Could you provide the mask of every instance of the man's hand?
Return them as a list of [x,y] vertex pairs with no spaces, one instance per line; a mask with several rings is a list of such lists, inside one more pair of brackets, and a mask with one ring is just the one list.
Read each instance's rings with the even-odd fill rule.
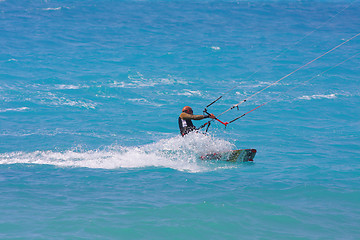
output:
[[209,116],[211,119],[215,119],[216,118],[214,114],[209,114]]

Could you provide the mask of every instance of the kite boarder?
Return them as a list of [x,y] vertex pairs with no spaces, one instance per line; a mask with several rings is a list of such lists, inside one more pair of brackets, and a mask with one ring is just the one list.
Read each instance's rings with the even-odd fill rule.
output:
[[204,115],[193,115],[193,111],[191,107],[187,106],[185,106],[182,110],[182,112],[179,117],[178,119],[180,131],[181,135],[184,136],[190,132],[197,130],[195,126],[193,125],[192,120],[201,120],[205,118],[209,118],[213,119],[217,118],[212,114]]

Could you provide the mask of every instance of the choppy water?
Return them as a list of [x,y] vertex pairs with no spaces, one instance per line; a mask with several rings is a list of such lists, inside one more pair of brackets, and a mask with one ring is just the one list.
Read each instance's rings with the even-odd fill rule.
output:
[[[205,106],[230,89],[237,87],[208,109],[216,115],[314,59],[360,32],[360,6],[358,1],[248,1],[49,1],[2,0],[0,4],[0,155],[0,239],[37,239],[360,239],[360,110],[359,65],[360,37],[354,39],[250,99],[245,103],[221,116],[221,120],[229,121],[274,98],[274,100],[224,128],[220,123],[212,123],[208,135],[196,134],[183,138],[179,136],[177,120],[183,105],[191,105],[198,115]],[[198,156],[207,152],[224,151],[238,148],[257,148],[254,164],[240,164],[200,161]],[[203,121],[194,123],[200,127]]]

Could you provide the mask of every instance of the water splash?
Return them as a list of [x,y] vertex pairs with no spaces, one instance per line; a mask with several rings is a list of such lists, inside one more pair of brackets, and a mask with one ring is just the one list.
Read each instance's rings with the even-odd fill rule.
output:
[[16,152],[6,153],[0,154],[0,164],[43,164],[52,165],[60,167],[80,167],[105,169],[134,168],[144,168],[148,167],[169,168],[180,171],[193,172],[201,172],[214,170],[225,167],[221,165],[212,165],[207,162],[202,161],[199,157],[203,154],[217,152],[226,151],[236,148],[230,142],[207,135],[194,133],[184,137],[178,136],[167,139],[163,139],[157,142],[148,145],[131,147],[115,146],[111,146],[104,149],[88,150],[68,150],[60,152],[54,151]]

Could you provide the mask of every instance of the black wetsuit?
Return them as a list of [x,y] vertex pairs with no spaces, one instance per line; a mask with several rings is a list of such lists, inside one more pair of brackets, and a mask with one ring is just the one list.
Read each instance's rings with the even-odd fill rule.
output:
[[178,120],[180,132],[183,137],[185,135],[192,131],[196,130],[196,127],[195,127],[190,119],[187,120],[181,119],[179,116]]
[[180,132],[182,136],[184,136],[190,132],[196,130],[196,127],[193,125],[192,120],[201,120],[210,116],[208,115],[197,115],[189,114],[184,112],[182,113],[181,113],[178,120]]

